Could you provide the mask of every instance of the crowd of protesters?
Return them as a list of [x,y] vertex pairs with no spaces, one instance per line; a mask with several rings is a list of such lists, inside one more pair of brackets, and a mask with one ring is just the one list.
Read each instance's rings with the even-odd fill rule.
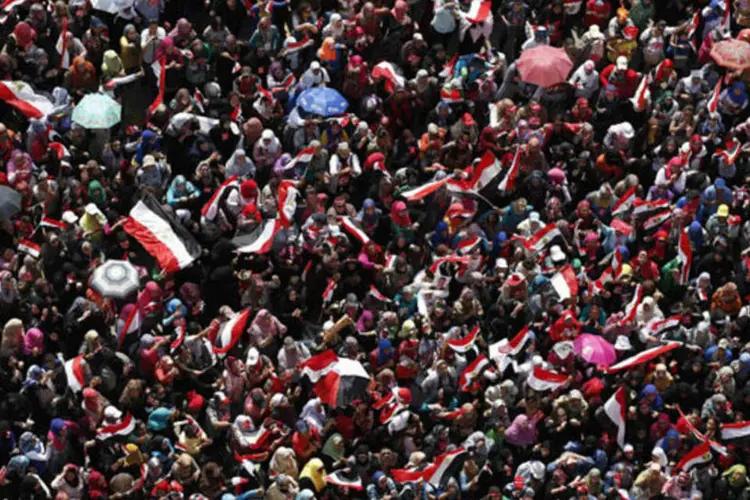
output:
[[[505,499],[750,499],[750,336],[750,112],[747,87],[750,74],[750,0],[499,0],[484,2],[408,0],[5,0],[0,18],[0,498],[17,499]],[[138,273],[138,286],[121,298],[103,292],[94,271],[112,261],[128,261]],[[572,65],[569,72],[548,86],[532,82],[523,55],[555,53]],[[86,106],[94,96],[120,113],[113,127],[91,127],[84,120],[113,110]]]

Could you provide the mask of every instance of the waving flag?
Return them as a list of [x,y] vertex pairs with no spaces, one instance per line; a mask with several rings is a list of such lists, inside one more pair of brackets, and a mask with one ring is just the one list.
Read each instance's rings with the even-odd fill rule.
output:
[[516,186],[516,182],[518,175],[520,167],[520,163],[519,159],[520,153],[520,147],[518,147],[512,161],[507,173],[503,179],[498,186],[498,191],[508,192],[514,190]]
[[471,177],[469,179],[460,181],[452,178],[447,184],[448,190],[456,192],[467,193],[478,192],[494,180],[499,175],[502,170],[502,166],[491,151],[487,151],[473,170]]
[[680,325],[681,321],[681,315],[675,315],[670,317],[662,319],[654,319],[648,322],[648,324],[644,327],[645,333],[651,336],[659,336],[664,332]]
[[146,306],[148,301],[148,294],[143,291],[139,293],[139,294],[135,305],[125,321],[118,335],[118,350],[121,350],[127,336],[134,333],[139,332],[143,323],[142,312]]
[[166,68],[167,64],[166,59],[166,55],[162,55],[159,59],[155,60],[151,65],[152,70],[157,78],[158,91],[157,95],[151,105],[149,106],[147,115],[151,115],[163,102],[165,93],[166,79]]
[[33,257],[37,259],[41,256],[41,246],[29,240],[21,239],[19,243],[17,248],[19,252],[24,252]]
[[750,436],[750,421],[745,421],[733,423],[721,424],[720,428],[722,440],[730,440],[744,438]]
[[262,226],[255,230],[248,238],[252,241],[239,247],[236,251],[240,253],[256,253],[260,254],[270,252],[274,239],[283,226],[280,218],[263,221]]
[[717,112],[718,107],[720,94],[721,90],[722,81],[723,80],[719,79],[706,104],[707,110],[711,113]]
[[629,325],[635,322],[636,312],[639,305],[642,299],[643,295],[643,291],[642,286],[638,284],[635,289],[633,297],[626,307],[624,317],[617,323],[621,327]]
[[614,272],[611,266],[608,266],[602,273],[599,278],[595,280],[589,284],[589,290],[590,294],[594,296],[599,294],[603,291],[606,284],[611,282],[615,279]]
[[442,257],[433,262],[429,269],[432,274],[438,273],[441,265],[445,263],[452,263],[457,264],[462,266],[467,265],[471,263],[473,259],[471,256],[466,256],[451,255],[444,257]]
[[542,392],[551,390],[554,391],[566,384],[569,380],[570,376],[565,374],[561,374],[550,370],[546,370],[537,365],[527,379],[527,385],[538,392]]
[[316,383],[321,378],[327,374],[339,358],[333,350],[329,349],[321,353],[313,356],[299,365],[302,375],[308,377],[312,383]]
[[313,159],[315,151],[315,147],[308,147],[303,149],[290,161],[283,167],[284,170],[288,170],[294,167],[299,163],[309,163]]
[[457,254],[464,255],[471,253],[474,249],[478,247],[482,241],[482,238],[478,236],[461,240],[456,247]]
[[0,100],[4,101],[9,105],[15,108],[28,118],[40,119],[52,113],[55,108],[54,104],[46,97],[35,92],[31,86],[24,82],[20,81],[0,81]]
[[554,223],[550,223],[538,231],[525,241],[525,245],[528,250],[534,253],[539,253],[556,237],[561,235],[560,231]]
[[627,410],[625,390],[621,385],[613,395],[604,405],[605,413],[609,418],[618,428],[617,435],[617,442],[621,449],[625,443],[626,421],[626,410]]
[[126,436],[130,434],[135,430],[136,422],[131,413],[128,412],[119,423],[105,426],[98,429],[96,438],[103,441],[107,439],[118,436]]
[[371,241],[369,237],[350,217],[346,216],[342,216],[340,219],[341,223],[344,228],[348,233],[356,238],[361,244],[365,245]]
[[11,11],[14,7],[19,6],[25,3],[26,0],[4,0],[2,4],[2,9],[7,12]]
[[717,149],[715,155],[720,156],[726,165],[733,165],[739,158],[744,146],[739,143],[739,141],[733,140],[727,148],[727,149]]
[[168,272],[176,272],[189,266],[202,254],[202,248],[189,231],[164,210],[159,202],[152,195],[147,195],[132,208],[124,225],[124,230],[138,241],[158,262],[161,268]]
[[392,93],[405,87],[406,81],[404,77],[400,75],[400,72],[394,67],[392,63],[386,61],[382,61],[374,66],[371,72],[372,79],[383,78],[385,82],[385,88],[388,92]]
[[343,471],[336,471],[325,476],[325,480],[327,484],[331,484],[338,487],[345,487],[357,491],[362,491],[364,488],[361,478],[358,474],[354,474],[352,478],[345,475]]
[[696,36],[700,23],[701,19],[700,13],[702,9],[697,9],[691,20],[690,24],[687,28],[687,36],[693,51],[697,53],[698,51]]
[[561,300],[564,300],[578,295],[579,288],[577,278],[571,264],[567,264],[551,277],[550,282],[552,286]]
[[413,189],[399,193],[402,197],[409,201],[416,201],[425,198],[447,184],[450,179],[447,177],[437,181],[432,181]]
[[41,220],[39,225],[42,227],[59,230],[65,229],[65,223],[61,221],[45,216]]
[[230,351],[241,337],[245,331],[250,314],[250,309],[248,308],[233,316],[220,327],[215,339],[213,347],[213,352],[218,355],[225,355]]
[[618,200],[613,207],[612,214],[613,216],[618,214],[625,213],[630,210],[633,206],[634,202],[636,198],[636,190],[637,186],[634,185],[629,188]]
[[634,95],[630,100],[635,111],[640,112],[645,111],[647,105],[650,99],[650,93],[649,86],[651,82],[650,76],[647,72],[641,80],[639,86],[638,86]]
[[454,340],[449,340],[446,342],[449,347],[455,351],[461,353],[465,353],[471,350],[474,346],[479,334],[480,329],[477,324],[471,331],[471,332],[464,337],[460,339]]
[[614,273],[615,277],[619,276],[622,270],[623,263],[623,258],[622,253],[619,246],[618,246],[613,254],[611,263],[610,265]]
[[337,287],[337,281],[333,280],[329,280],[326,288],[323,293],[322,299],[324,304],[330,303],[332,301],[336,287]]
[[652,360],[675,349],[682,344],[679,342],[670,342],[663,345],[648,349],[611,366],[607,370],[608,373],[613,373],[632,368]]
[[688,284],[692,263],[692,250],[687,228],[680,232],[678,247],[678,257],[682,267],[681,268],[678,281],[680,285],[686,285]]
[[491,14],[492,2],[488,1],[477,0],[473,0],[470,6],[468,13],[464,14],[467,20],[472,23],[481,23],[485,21]]
[[532,333],[528,325],[521,330],[511,339],[503,339],[489,346],[489,351],[490,357],[498,366],[501,373],[512,363],[511,357],[520,353],[525,345],[532,338]]
[[369,295],[373,297],[378,301],[388,303],[393,301],[387,297],[378,290],[374,284],[370,285]]
[[643,228],[646,230],[651,230],[657,228],[663,224],[672,216],[672,212],[669,210],[665,210],[649,217],[643,224]]
[[480,375],[486,370],[491,370],[491,362],[484,355],[480,355],[463,370],[459,378],[459,390],[462,392],[470,392],[478,388]]
[[84,356],[83,354],[64,362],[64,366],[68,387],[74,392],[80,392],[85,385]]
[[365,370],[361,363],[347,358],[339,358],[337,362],[332,365],[330,370],[315,384],[313,391],[322,402],[332,408],[342,408],[367,395],[367,389],[371,381],[369,373]]
[[633,215],[641,215],[666,209],[668,209],[669,205],[669,200],[663,200],[653,201],[645,200],[635,199],[633,205],[634,210],[633,211]]
[[201,214],[209,221],[213,221],[218,213],[219,207],[225,193],[226,193],[233,188],[239,187],[239,182],[237,176],[233,176],[224,181],[214,192],[206,204],[202,207]]
[[689,472],[692,467],[711,462],[713,457],[711,453],[711,446],[709,442],[703,442],[693,448],[676,464],[675,469],[682,470]]
[[293,181],[283,180],[279,184],[277,197],[279,218],[282,226],[286,228],[290,228],[297,209],[297,196],[299,195],[299,191],[297,190]]

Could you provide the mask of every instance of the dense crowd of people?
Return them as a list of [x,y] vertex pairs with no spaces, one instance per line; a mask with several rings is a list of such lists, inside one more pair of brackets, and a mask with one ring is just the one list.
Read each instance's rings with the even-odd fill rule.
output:
[[750,499],[750,337],[750,106],[750,0],[507,0],[501,1],[385,0],[5,0],[0,11],[0,407],[0,499],[470,499]]

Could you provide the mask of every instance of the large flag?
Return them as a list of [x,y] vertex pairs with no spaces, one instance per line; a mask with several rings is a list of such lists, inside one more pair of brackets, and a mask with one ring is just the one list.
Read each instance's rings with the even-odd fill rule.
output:
[[0,99],[18,110],[28,118],[40,119],[52,113],[55,107],[51,100],[44,96],[35,92],[31,86],[24,82],[20,81],[0,81]]
[[511,357],[519,354],[528,341],[532,338],[532,333],[528,324],[511,339],[503,339],[489,346],[489,353],[490,357],[497,365],[501,374],[513,362]]
[[151,255],[155,257],[161,268],[168,272],[176,272],[189,266],[202,254],[202,248],[189,231],[167,213],[153,196],[147,195],[136,204],[129,213],[129,217],[123,226],[126,232],[135,238]]
[[218,213],[220,205],[225,193],[231,189],[240,186],[237,176],[232,176],[224,181],[214,192],[206,204],[202,207],[201,214],[209,221],[213,221]]
[[409,201],[416,201],[425,198],[447,184],[450,179],[451,178],[447,177],[440,180],[429,182],[421,186],[399,193],[402,197]]
[[561,234],[555,223],[550,223],[535,233],[525,241],[525,245],[528,250],[534,253],[540,253],[553,239]]
[[327,374],[332,368],[339,358],[333,350],[329,349],[319,354],[313,356],[299,365],[302,375],[308,377],[312,383],[316,383],[321,378]]
[[571,264],[567,264],[551,277],[550,281],[551,285],[558,295],[561,300],[564,300],[578,295],[579,288],[577,278]]
[[2,4],[2,9],[7,12],[11,11],[14,7],[19,6],[25,3],[27,1],[25,0],[4,0]]
[[474,346],[479,334],[480,329],[477,324],[466,336],[460,339],[454,340],[449,340],[445,343],[453,350],[460,353],[465,353],[471,350]]
[[635,289],[633,297],[626,307],[624,316],[618,323],[619,326],[626,326],[631,324],[635,322],[636,312],[639,305],[642,299],[643,295],[643,291],[642,287],[639,283]]
[[84,358],[83,354],[64,362],[64,366],[68,387],[74,392],[80,392],[85,385]]
[[744,422],[739,422],[723,424],[720,427],[722,440],[730,440],[744,438],[750,436],[750,421],[742,421]]
[[629,188],[618,200],[613,207],[612,212],[612,216],[627,212],[631,209],[636,198],[636,189],[638,187],[634,185]]
[[609,418],[618,428],[617,435],[617,442],[620,447],[624,447],[625,442],[626,420],[626,412],[627,410],[625,388],[619,387],[609,400],[608,399],[604,406],[605,413]]
[[437,458],[433,464],[420,471],[403,469],[393,469],[391,472],[394,480],[398,482],[415,482],[421,480],[426,481],[436,488],[438,488],[445,484],[452,475],[450,471],[457,472],[466,456],[466,452],[463,448],[459,448],[453,451],[444,453]]
[[683,456],[683,458],[676,464],[675,468],[678,470],[683,470],[688,473],[692,467],[711,462],[713,457],[711,453],[711,445],[709,442],[705,441],[696,446]]
[[647,362],[671,351],[682,345],[681,342],[671,342],[640,352],[637,354],[611,366],[607,370],[608,373],[613,373],[635,367]]
[[241,337],[245,331],[250,312],[249,308],[236,314],[220,327],[214,342],[213,349],[214,354],[224,355],[230,351]]
[[491,15],[492,7],[492,1],[474,0],[471,3],[469,11],[465,15],[467,20],[472,23],[482,23]]
[[514,156],[510,166],[505,176],[498,186],[498,190],[506,192],[511,191],[515,188],[520,166],[519,155],[520,157],[520,147],[517,147],[516,152]]
[[527,382],[528,386],[538,392],[542,392],[550,390],[554,391],[564,385],[570,380],[570,376],[565,374],[561,374],[550,370],[546,370],[539,366],[538,366],[533,369],[532,373],[528,375]]
[[261,226],[248,236],[244,236],[236,238],[232,241],[243,241],[242,245],[237,248],[237,252],[242,253],[266,253],[270,251],[276,234],[282,229],[282,222],[280,218],[276,218],[263,221]]
[[278,206],[279,218],[283,227],[290,228],[297,209],[297,197],[299,193],[294,182],[287,180],[283,180],[279,183],[277,201]]
[[466,193],[477,192],[484,188],[498,176],[502,170],[502,166],[491,151],[487,151],[480,161],[474,168],[471,177],[466,180],[450,180],[447,185],[449,191]]
[[121,421],[115,424],[105,426],[98,428],[96,438],[102,441],[117,436],[126,436],[130,434],[135,430],[136,424],[136,420],[129,411]]

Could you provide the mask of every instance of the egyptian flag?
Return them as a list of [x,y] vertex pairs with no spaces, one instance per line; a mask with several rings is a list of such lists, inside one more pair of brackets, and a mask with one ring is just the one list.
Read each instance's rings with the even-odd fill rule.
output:
[[626,421],[626,410],[627,410],[625,389],[620,386],[610,399],[608,399],[604,406],[605,413],[609,418],[617,427],[617,442],[621,449],[623,448],[625,443]]
[[61,30],[59,38],[56,44],[56,49],[60,56],[59,67],[62,69],[67,69],[70,65],[70,55],[67,49],[68,18],[63,16]]
[[51,100],[41,94],[37,94],[30,85],[21,81],[2,81],[0,84],[0,100],[4,101],[9,105],[15,108],[28,118],[40,119],[54,112],[55,107]]
[[240,186],[237,176],[233,176],[224,181],[214,192],[206,204],[202,207],[201,214],[207,221],[213,221],[218,213],[219,207],[225,193],[231,189]]
[[722,82],[720,78],[706,103],[706,106],[709,112],[712,113],[716,112],[718,108],[719,100],[721,89]]
[[29,240],[21,239],[18,245],[18,251],[24,252],[33,257],[38,259],[41,254],[41,246]]
[[692,262],[692,250],[687,228],[680,232],[678,247],[678,257],[682,266],[680,272],[678,281],[680,285],[688,285]]
[[60,160],[62,160],[65,158],[69,158],[71,155],[70,151],[62,143],[58,142],[50,142],[47,147],[52,150],[56,153],[56,157]]
[[725,8],[723,13],[721,22],[720,26],[725,33],[731,34],[731,23],[730,10],[731,2],[728,0],[724,0],[723,4]]
[[[485,355],[479,355],[476,359],[465,368],[462,372],[459,379],[459,390],[462,392],[470,392],[478,388],[479,384],[479,378],[485,370],[492,370],[490,361]],[[478,333],[478,326],[474,328]]]
[[2,9],[7,12],[10,12],[14,7],[19,6],[25,3],[26,0],[5,0],[2,4]]
[[726,165],[733,165],[737,160],[742,152],[742,146],[737,140],[733,140],[728,142],[726,149],[717,149],[715,155],[720,156],[723,160]]
[[450,178],[446,178],[436,181],[432,181],[415,188],[400,193],[400,196],[409,201],[416,201],[425,198],[447,184]]
[[377,300],[381,302],[385,302],[388,303],[392,302],[391,299],[390,299],[380,292],[374,284],[370,285],[369,295],[373,297]]
[[637,308],[641,302],[643,296],[643,292],[642,287],[639,283],[635,289],[633,297],[626,307],[624,317],[618,322],[618,326],[623,327],[631,324],[635,322]]
[[652,360],[681,346],[682,342],[671,342],[643,351],[637,354],[611,366],[607,370],[608,373],[613,373],[632,368]]
[[61,221],[46,216],[41,219],[39,226],[43,227],[58,230],[65,230],[65,224]]
[[308,147],[303,149],[291,160],[283,167],[283,170],[288,170],[294,167],[298,163],[309,163],[312,159],[314,155],[315,151],[315,147]]
[[74,392],[80,392],[83,388],[85,384],[85,376],[83,362],[84,364],[84,355],[82,354],[65,362],[64,365],[68,387]]
[[615,277],[619,276],[622,270],[623,262],[623,258],[622,253],[619,246],[618,246],[612,256],[612,259],[610,265],[614,272]]
[[669,205],[669,200],[663,200],[653,201],[645,200],[635,199],[633,203],[633,215],[641,215],[649,213],[663,210],[668,209]]
[[[189,425],[193,425],[192,426],[197,429],[197,438],[201,440],[205,440],[208,438],[206,433],[196,420],[188,414],[186,414],[185,417]],[[188,451],[181,443],[175,443],[174,448],[184,452]]]
[[324,291],[322,297],[324,305],[332,301],[337,285],[337,281],[330,279]]
[[634,96],[630,98],[633,107],[636,112],[644,112],[650,99],[650,93],[649,86],[651,82],[650,76],[647,72],[641,80],[639,85],[636,90]]
[[189,231],[164,210],[158,201],[152,195],[147,195],[136,204],[130,211],[129,216],[123,227],[126,232],[137,240],[158,262],[161,268],[170,273],[176,272],[189,266],[202,254],[202,248]]
[[344,487],[349,488],[355,491],[362,491],[364,487],[360,477],[358,474],[353,474],[353,478],[348,477],[343,471],[336,471],[325,476],[326,483],[339,487]]
[[439,76],[448,80],[452,79],[455,71],[455,67],[458,61],[458,56],[456,53],[451,60],[446,64],[444,64]]
[[405,87],[406,82],[404,78],[393,65],[391,62],[383,61],[374,66],[371,72],[371,77],[374,79],[383,78],[385,83],[385,89],[390,93],[394,93],[396,91]]
[[561,234],[555,223],[550,223],[535,233],[525,241],[525,245],[528,250],[534,253],[540,253],[553,239]]
[[471,193],[480,191],[495,179],[502,172],[502,166],[491,151],[487,151],[481,159],[479,163],[475,166],[469,179],[461,181],[453,179],[448,182],[447,186],[449,191],[461,193]]
[[158,92],[156,97],[148,109],[148,115],[151,115],[163,102],[165,93],[166,77],[166,68],[167,64],[166,59],[166,55],[163,55],[152,63],[151,67],[157,79]]
[[240,253],[256,253],[260,254],[269,252],[271,250],[275,236],[282,229],[283,225],[280,218],[277,218],[263,221],[262,225],[255,230],[248,236],[240,236],[232,241],[239,244],[236,251]]
[[322,402],[332,408],[342,408],[359,399],[363,399],[367,394],[367,389],[371,381],[369,375],[360,362],[345,358],[340,358],[332,366],[328,373],[317,382],[313,389],[316,396],[320,398]]
[[651,336],[657,336],[670,329],[679,326],[681,322],[681,315],[676,315],[667,318],[661,319],[656,319],[649,321],[645,328],[646,333]]
[[415,482],[419,480],[426,481],[436,488],[439,488],[447,483],[449,479],[459,472],[468,453],[463,448],[459,448],[453,451],[445,453],[437,457],[436,461],[421,471],[415,471],[403,469],[392,469],[391,472],[393,479],[398,482]]
[[480,329],[477,324],[471,331],[471,332],[464,337],[460,339],[454,340],[449,340],[446,342],[449,347],[455,351],[461,353],[465,353],[469,351],[473,348],[478,337]]
[[213,353],[219,355],[225,355],[231,350],[243,334],[246,328],[250,313],[250,309],[248,308],[236,314],[222,325],[220,327],[213,344]]
[[490,16],[492,7],[492,2],[488,1],[477,0],[473,0],[470,6],[469,12],[465,14],[465,18],[472,23],[482,23]]
[[116,436],[126,436],[130,434],[134,431],[136,424],[136,420],[129,411],[119,423],[105,426],[97,429],[97,439],[103,441]]
[[696,54],[698,51],[696,36],[700,23],[701,19],[700,13],[702,9],[697,9],[687,29],[687,36],[691,46]]
[[277,198],[279,217],[281,223],[284,228],[290,228],[297,209],[297,197],[299,193],[295,186],[295,182],[287,180],[282,180],[279,185]]
[[711,462],[713,457],[711,453],[711,446],[709,442],[703,442],[691,449],[676,465],[676,470],[682,470],[688,473],[692,467]]
[[346,216],[342,216],[340,219],[342,225],[346,231],[348,233],[356,238],[361,244],[365,245],[370,242],[370,238],[350,217]]
[[458,89],[454,88],[449,88],[443,87],[440,92],[440,96],[442,101],[449,103],[458,103],[463,101],[464,99],[462,92]]
[[123,326],[118,335],[118,349],[122,349],[126,337],[131,334],[138,332],[143,324],[142,311],[147,305],[148,294],[143,291],[139,293],[136,303],[128,317],[127,317]]
[[339,358],[333,350],[329,349],[321,353],[313,356],[299,365],[302,376],[307,376],[311,382],[315,383],[330,371]]
[[599,278],[595,280],[589,284],[589,293],[593,296],[600,294],[603,291],[606,284],[612,282],[614,279],[614,272],[610,266],[603,271]]
[[618,200],[615,204],[612,211],[613,216],[617,215],[621,213],[625,213],[630,210],[633,206],[634,202],[636,198],[636,190],[637,186],[634,185],[629,188]]
[[553,275],[550,282],[561,301],[578,295],[579,288],[577,278],[571,264],[567,264]]
[[432,274],[436,274],[439,270],[441,265],[445,263],[452,263],[460,265],[467,265],[471,263],[473,259],[469,256],[448,255],[448,256],[439,258],[431,265],[429,269]]
[[537,365],[527,379],[527,385],[538,392],[542,392],[550,390],[552,391],[556,390],[564,385],[569,381],[570,377],[567,375],[544,369]]
[[721,424],[720,428],[722,440],[731,440],[743,438],[750,436],[750,421],[744,421],[735,423]]
[[402,387],[396,387],[389,393],[373,403],[372,408],[376,410],[381,410],[379,418],[380,423],[385,424],[389,423],[393,418],[403,410],[407,409],[412,402],[412,395],[410,389]]
[[517,147],[516,152],[511,163],[510,167],[502,181],[499,183],[498,188],[499,191],[507,192],[511,191],[515,189],[520,167],[520,163],[519,159],[520,155],[520,147]]
[[458,244],[456,248],[457,252],[461,255],[465,255],[470,253],[482,242],[482,238],[478,236],[474,236],[476,237],[461,240]]
[[510,340],[506,339],[502,339],[496,343],[489,346],[489,351],[490,357],[497,365],[501,374],[514,362],[510,357],[519,354],[528,341],[532,338],[532,332],[527,325],[512,338]]
[[394,254],[387,254],[385,257],[385,263],[384,268],[387,272],[392,270],[396,268],[395,267],[396,261],[398,256]]
[[201,113],[205,113],[205,99],[203,95],[197,87],[194,92],[193,98],[197,108]]
[[643,224],[643,228],[646,230],[651,230],[657,228],[666,222],[672,215],[671,210],[665,210],[649,217]]

